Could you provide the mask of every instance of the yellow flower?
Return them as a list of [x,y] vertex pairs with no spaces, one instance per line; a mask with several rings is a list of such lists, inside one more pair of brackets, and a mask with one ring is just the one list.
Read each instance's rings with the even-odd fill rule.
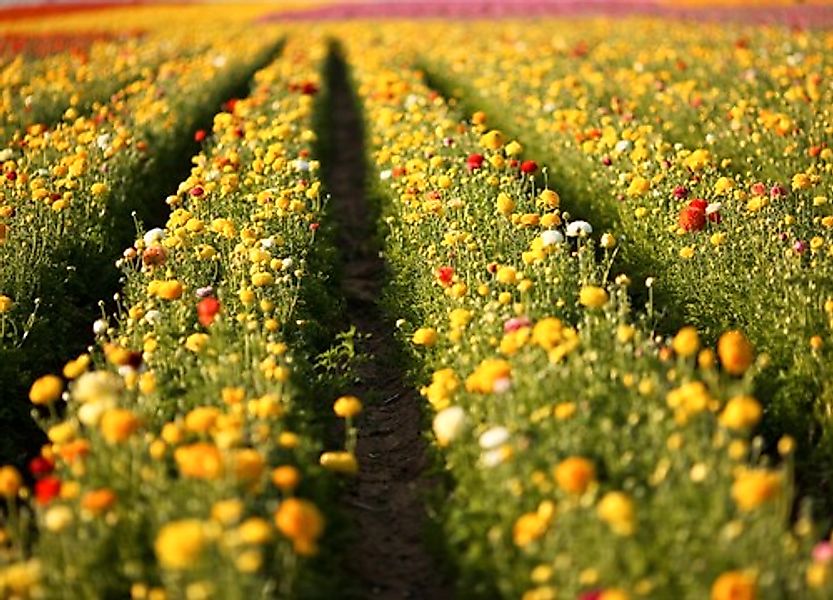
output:
[[546,532],[548,527],[548,521],[544,519],[536,512],[530,512],[522,515],[516,520],[513,529],[513,540],[516,546],[520,547],[524,547],[543,536]]
[[185,347],[190,351],[194,353],[199,353],[203,349],[210,339],[208,334],[204,333],[193,333],[186,338]]
[[599,308],[603,306],[607,303],[609,296],[606,290],[598,286],[590,285],[586,285],[581,288],[579,296],[579,302],[584,306],[590,308]]
[[583,457],[574,456],[566,459],[557,465],[554,471],[555,478],[560,488],[566,492],[579,495],[584,493],[591,483],[595,478],[595,469],[592,463]]
[[417,345],[428,346],[433,346],[436,342],[438,338],[436,330],[432,328],[419,328],[414,333],[412,337],[412,342]]
[[[540,192],[539,199],[540,203],[548,208],[553,209],[558,208],[560,204],[560,198],[557,192],[553,190],[547,189]],[[548,223],[546,226],[550,226]]]
[[63,369],[63,373],[64,377],[70,380],[78,379],[88,368],[91,362],[91,357],[87,354],[82,354],[77,358],[66,363]]
[[492,130],[480,137],[480,145],[492,150],[498,150],[504,145],[504,136],[499,130]]
[[722,195],[728,191],[734,188],[735,184],[733,180],[727,177],[723,176],[716,181],[714,189],[716,195]]
[[275,522],[278,530],[292,541],[296,552],[301,555],[314,555],[317,551],[316,543],[324,530],[324,519],[317,507],[309,501],[296,498],[288,498],[281,503],[275,515]]
[[637,176],[632,179],[626,192],[627,195],[631,197],[636,197],[644,195],[650,188],[650,182],[642,176]]
[[720,424],[730,429],[739,430],[750,428],[757,424],[760,420],[762,415],[762,409],[757,400],[749,396],[738,396],[729,400],[719,418]]
[[335,472],[351,475],[355,475],[358,471],[358,463],[355,456],[351,452],[343,451],[323,452],[320,458],[320,464],[326,469]]
[[686,357],[694,355],[699,349],[700,344],[699,337],[696,328],[689,326],[681,328],[674,338],[672,344],[673,349],[679,356]]
[[757,596],[757,586],[753,577],[741,571],[729,571],[719,576],[717,580],[713,583],[711,591],[711,600],[756,600]]
[[515,202],[508,194],[501,192],[498,196],[496,201],[497,207],[498,212],[503,215],[508,215],[512,214],[516,206]]
[[597,513],[600,519],[606,522],[616,534],[625,536],[633,534],[634,528],[634,507],[633,502],[628,495],[622,492],[615,491],[606,493],[597,506]]
[[239,521],[242,515],[244,508],[243,502],[236,498],[218,501],[213,504],[211,510],[211,518],[221,524],[226,526],[231,525]]
[[362,410],[362,403],[360,399],[354,396],[342,396],[335,401],[334,406],[334,411],[336,415],[342,418],[351,418],[357,416]]
[[746,469],[736,477],[731,489],[731,495],[741,511],[749,511],[754,509],[777,496],[781,490],[782,481],[779,473],[761,469]]
[[719,357],[725,371],[733,375],[742,375],[751,366],[754,356],[752,346],[742,332],[734,330],[724,333],[719,339],[717,348]]
[[63,390],[63,381],[58,376],[52,375],[45,375],[36,380],[30,388],[29,397],[30,401],[36,405],[42,405],[49,404],[60,398]]
[[521,144],[514,140],[509,142],[504,149],[505,154],[508,156],[515,156],[519,155],[523,152],[523,148]]
[[508,381],[511,376],[511,365],[506,360],[500,359],[485,359],[478,366],[473,373],[466,378],[465,385],[467,391],[476,393],[487,394],[495,392],[501,381],[505,380]]
[[563,335],[564,327],[562,321],[553,317],[547,317],[538,321],[534,326],[532,330],[532,342],[537,345],[548,351],[553,349],[563,341]]
[[14,307],[14,303],[10,297],[6,295],[0,295],[0,315],[8,312]]
[[161,566],[166,569],[177,570],[187,570],[194,567],[208,541],[203,523],[195,519],[186,519],[165,524],[157,535],[154,545],[155,552]]
[[172,300],[180,298],[183,292],[183,286],[179,281],[175,280],[168,280],[159,282],[155,289],[155,295],[166,300]]
[[239,525],[238,531],[240,538],[244,543],[251,544],[264,544],[271,540],[272,536],[272,528],[269,522],[264,519],[257,517],[251,517]]

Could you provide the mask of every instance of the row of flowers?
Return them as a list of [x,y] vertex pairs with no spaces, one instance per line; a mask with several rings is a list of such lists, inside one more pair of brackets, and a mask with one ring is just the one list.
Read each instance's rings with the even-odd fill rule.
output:
[[[491,127],[488,115],[479,111],[467,122],[412,69],[413,51],[426,39],[447,51],[454,36],[408,35],[404,25],[367,33],[347,25],[336,30],[345,40],[372,144],[369,162],[375,166],[385,203],[386,255],[394,270],[390,299],[404,313],[399,325],[424,371],[422,392],[433,411],[433,435],[451,479],[450,496],[441,508],[443,533],[460,570],[460,587],[470,596],[495,597],[613,599],[645,597],[740,598],[824,597],[829,591],[829,543],[817,541],[812,521],[805,515],[791,526],[793,438],[780,439],[778,464],[762,453],[762,439],[753,435],[764,411],[749,387],[761,364],[744,333],[724,332],[715,348],[704,344],[694,327],[685,327],[669,338],[653,336],[649,322],[628,307],[629,276],[615,273],[619,241],[609,232],[596,239],[590,222],[573,220],[561,209],[559,191],[535,185],[539,166],[518,142]],[[453,53],[468,52],[483,72],[491,57],[470,38]]]
[[[12,431],[20,430],[26,410],[19,401],[34,369],[51,368],[72,352],[80,351],[77,329],[95,316],[95,302],[114,291],[117,275],[111,264],[131,236],[128,227],[132,210],[142,215],[158,213],[158,196],[165,193],[174,165],[186,162],[193,143],[193,131],[269,56],[278,41],[272,36],[254,39],[229,33],[202,41],[203,51],[165,60],[158,68],[142,67],[146,75],[126,85],[104,105],[96,105],[90,115],[76,114],[51,129],[38,125],[16,135],[14,141],[2,150],[0,217],[0,384],[4,400],[0,415],[4,427]],[[20,446],[11,435],[0,444],[0,459],[9,460]]]
[[[329,492],[319,463],[320,442],[312,424],[317,411],[303,393],[300,379],[309,367],[300,344],[303,342],[303,325],[296,323],[301,290],[314,274],[307,265],[324,205],[318,165],[311,155],[316,136],[311,127],[325,48],[320,40],[292,39],[279,59],[256,74],[251,95],[214,116],[213,130],[189,175],[167,202],[173,209],[165,227],[146,231],[127,249],[120,261],[126,281],[116,319],[95,322],[96,348],[68,362],[60,375],[45,375],[35,382],[28,395],[32,403],[49,411],[42,423],[50,439],[39,456],[28,465],[35,484],[24,487],[22,477],[13,467],[0,468],[0,495],[9,503],[0,561],[0,596],[37,597],[209,598],[293,597],[308,583],[307,558],[317,554],[327,520],[321,507]],[[347,421],[348,438],[362,402],[352,397],[339,398],[332,409]],[[320,463],[333,470],[351,470],[349,451],[320,455]],[[33,519],[39,533],[35,542],[27,539],[28,519]]]
[[[577,32],[565,27],[528,27],[509,30],[496,45],[468,27],[449,27],[419,39],[427,44],[420,48],[437,73],[448,73],[450,84],[503,118],[501,123],[536,149],[551,168],[548,175],[563,186],[571,210],[605,219],[627,243],[621,248],[626,262],[643,275],[655,276],[655,293],[665,302],[656,307],[677,319],[698,324],[712,340],[726,327],[741,327],[770,360],[755,384],[768,403],[767,423],[774,436],[785,431],[808,441],[801,450],[802,478],[820,484],[831,461],[829,441],[833,426],[829,414],[833,289],[827,275],[833,250],[833,216],[827,194],[833,170],[833,151],[828,147],[830,95],[829,33],[760,28],[698,27],[666,22],[644,24],[655,35],[632,39],[626,27],[612,31],[607,21]],[[644,39],[664,41],[648,46]]]

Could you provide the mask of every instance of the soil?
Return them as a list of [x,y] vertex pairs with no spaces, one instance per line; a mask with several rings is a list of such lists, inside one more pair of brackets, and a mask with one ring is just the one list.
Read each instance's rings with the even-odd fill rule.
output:
[[356,528],[355,542],[347,551],[347,570],[360,581],[365,597],[377,599],[423,599],[440,600],[451,597],[449,582],[444,580],[425,544],[426,521],[425,498],[433,482],[424,475],[428,462],[422,428],[421,399],[417,391],[408,385],[392,333],[394,329],[378,304],[384,279],[385,266],[376,242],[376,219],[366,196],[361,116],[357,110],[343,62],[336,59],[330,82],[332,151],[328,186],[332,197],[332,214],[339,227],[339,250],[342,254],[342,290],[346,303],[346,317],[358,330],[358,351],[364,359],[358,367],[359,384],[350,391],[365,401],[365,408],[358,422],[359,431],[357,453],[360,470],[344,501]]

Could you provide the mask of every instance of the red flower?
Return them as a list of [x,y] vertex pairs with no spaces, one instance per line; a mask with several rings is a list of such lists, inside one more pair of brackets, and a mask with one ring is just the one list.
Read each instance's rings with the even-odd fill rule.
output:
[[221,307],[220,302],[215,298],[210,296],[201,300],[197,305],[198,320],[202,325],[206,327],[212,324],[215,317],[220,311]]
[[538,167],[537,163],[532,160],[526,160],[521,163],[520,168],[523,173],[527,174],[531,174],[537,171]]
[[35,483],[34,488],[36,499],[39,504],[47,504],[60,493],[61,485],[61,481],[56,477],[50,476],[39,480]]
[[484,156],[481,154],[470,154],[467,159],[466,164],[467,164],[467,168],[471,171],[481,168],[484,161]]
[[207,132],[203,129],[199,129],[195,132],[194,136],[194,140],[199,143],[203,141],[204,141],[207,136]]
[[304,82],[301,87],[302,94],[309,95],[315,95],[318,91],[318,87],[315,83],[311,82]]
[[36,478],[40,478],[51,473],[54,469],[54,463],[51,461],[41,456],[39,456],[32,459],[29,463],[29,472]]
[[437,277],[440,283],[445,287],[449,286],[452,282],[454,274],[454,268],[447,266],[442,266],[437,271]]

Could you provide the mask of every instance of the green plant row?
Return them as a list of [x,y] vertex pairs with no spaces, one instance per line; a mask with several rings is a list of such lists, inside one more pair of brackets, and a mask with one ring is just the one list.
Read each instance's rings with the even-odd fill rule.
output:
[[208,51],[167,61],[145,78],[132,82],[112,97],[109,104],[95,106],[91,115],[64,122],[52,129],[30,130],[15,147],[6,149],[0,177],[3,193],[0,203],[0,391],[0,421],[5,430],[16,432],[0,441],[0,457],[6,461],[16,458],[34,440],[21,399],[37,372],[58,367],[67,356],[82,350],[92,337],[88,327],[98,310],[96,305],[117,290],[117,271],[111,266],[131,237],[128,226],[133,212],[151,222],[159,220],[165,205],[157,200],[173,190],[194,144],[194,131],[209,119],[222,102],[244,85],[257,65],[268,59],[275,47],[275,39],[241,39],[231,34],[213,39]]
[[754,435],[763,408],[751,395],[751,384],[762,366],[742,332],[725,332],[716,350],[703,345],[695,329],[686,326],[672,338],[654,337],[647,321],[629,308],[628,274],[617,273],[616,252],[625,243],[561,212],[558,191],[535,186],[536,165],[517,142],[489,128],[480,117],[468,123],[409,66],[414,40],[396,27],[369,35],[347,26],[337,30],[344,38],[359,97],[365,106],[371,165],[376,165],[376,186],[385,199],[386,258],[393,269],[389,301],[402,312],[401,331],[415,349],[423,395],[433,411],[433,436],[449,475],[450,496],[439,505],[443,535],[459,572],[459,591],[463,597],[586,598],[772,598],[825,596],[827,566],[809,557],[816,534],[807,516],[791,527],[792,487],[790,437],[778,444],[784,460],[777,465],[761,454],[762,440]]
[[[450,55],[447,64],[432,57],[430,71],[449,88],[461,90],[471,106],[485,110],[491,124],[517,136],[537,158],[548,165],[548,178],[564,190],[565,203],[574,214],[592,215],[623,239],[622,256],[632,272],[655,278],[654,287],[670,324],[694,323],[712,340],[727,328],[740,327],[770,360],[756,381],[757,392],[766,402],[769,440],[785,432],[801,439],[800,472],[812,493],[824,496],[830,479],[830,333],[833,290],[826,266],[830,259],[833,221],[824,188],[833,155],[818,145],[826,122],[826,102],[801,103],[798,110],[811,113],[811,117],[789,116],[797,130],[765,136],[749,127],[727,128],[723,137],[737,140],[747,135],[746,155],[738,154],[728,165],[704,137],[699,147],[683,147],[653,123],[645,106],[617,113],[594,101],[583,85],[567,86],[569,76],[531,79],[519,76],[541,56],[506,45],[504,54],[488,47]],[[773,94],[764,80],[750,85],[750,102],[763,105]],[[726,115],[717,110],[707,114],[703,131],[718,130]],[[616,80],[622,99],[634,96],[627,78]],[[651,51],[634,42],[628,56],[634,61]],[[674,119],[672,106],[658,111],[666,121]],[[500,68],[505,61],[514,61],[518,68],[508,72]],[[783,170],[779,179],[769,179],[774,164]],[[819,57],[824,37],[811,42]],[[453,45],[453,33],[445,37]]]
[[[319,463],[322,441],[316,424],[319,407],[310,400],[304,326],[297,322],[303,289],[317,276],[308,267],[324,202],[313,148],[317,137],[312,128],[326,45],[309,37],[290,40],[282,57],[255,74],[251,95],[216,115],[211,135],[188,176],[169,200],[173,210],[165,226],[141,232],[122,260],[125,283],[115,318],[98,320],[96,349],[67,363],[61,376],[43,376],[30,390],[31,402],[49,408],[51,416],[42,421],[50,442],[30,467],[36,483],[30,488],[20,487],[13,468],[0,469],[0,492],[8,501],[10,513],[0,575],[0,594],[54,598],[187,598],[221,596],[225,598],[319,597],[336,585],[311,558],[328,549],[330,480]],[[350,422],[361,404],[349,398],[336,403],[336,412]],[[331,469],[344,465],[344,453],[332,453],[321,459]],[[35,542],[25,540],[27,517],[38,527]],[[29,495],[31,509],[16,501]],[[56,413],[64,398],[65,416]]]

